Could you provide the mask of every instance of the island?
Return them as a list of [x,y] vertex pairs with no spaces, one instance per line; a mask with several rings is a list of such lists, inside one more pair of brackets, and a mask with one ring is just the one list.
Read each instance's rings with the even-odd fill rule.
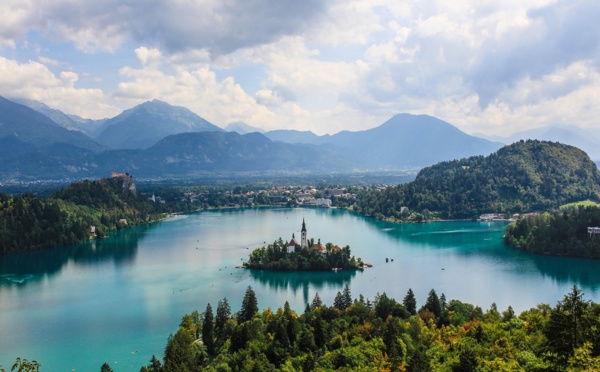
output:
[[319,238],[316,244],[313,239],[308,239],[305,221],[303,220],[302,225],[300,243],[296,239],[295,234],[292,234],[292,239],[288,242],[284,242],[281,237],[265,247],[258,248],[252,251],[247,262],[242,266],[246,268],[280,271],[323,271],[356,270],[371,266],[362,262],[361,258],[355,258],[352,254],[349,246],[342,247],[329,243],[322,245]]

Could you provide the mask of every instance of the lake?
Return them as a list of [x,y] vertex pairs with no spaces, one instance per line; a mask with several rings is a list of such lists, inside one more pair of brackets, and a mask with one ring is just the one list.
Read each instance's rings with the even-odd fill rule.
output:
[[[545,302],[554,306],[575,284],[584,290],[585,298],[600,302],[600,261],[530,255],[502,245],[502,236],[507,222],[442,222],[422,224],[395,224],[378,221],[345,211],[332,209],[259,208],[208,211],[180,216],[115,234],[108,238],[80,245],[0,258],[0,365],[10,368],[17,356],[42,361],[42,371],[98,371],[103,362],[109,362],[116,372],[137,370],[148,362],[153,354],[161,358],[169,334],[175,332],[183,315],[196,309],[202,313],[208,302],[215,310],[219,300],[226,296],[233,310],[238,312],[246,288],[251,285],[256,292],[260,309],[282,307],[286,299],[297,312],[301,312],[317,293],[330,306],[336,293],[349,284],[353,297],[362,294],[371,300],[380,292],[401,301],[409,288],[413,289],[420,308],[432,287],[440,295],[481,306],[486,311],[494,301],[502,312],[510,305],[518,312]],[[364,271],[348,272],[279,273],[236,269],[253,249],[282,237],[285,242],[294,234],[299,237],[303,217],[306,222],[309,238],[351,247],[352,254],[375,266]]]

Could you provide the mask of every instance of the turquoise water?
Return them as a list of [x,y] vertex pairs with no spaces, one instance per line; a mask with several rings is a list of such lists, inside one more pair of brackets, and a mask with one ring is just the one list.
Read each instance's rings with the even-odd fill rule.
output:
[[[555,305],[575,284],[582,288],[586,298],[600,303],[600,261],[594,261],[529,255],[504,246],[502,240],[505,222],[446,222],[423,224],[392,224],[365,218],[345,211],[321,209],[248,209],[211,211],[182,216],[123,232],[106,239],[76,246],[0,258],[0,366],[10,367],[17,356],[42,361],[42,371],[98,371],[103,362],[109,362],[115,371],[136,371],[148,362],[153,354],[161,357],[169,334],[176,330],[182,315],[196,309],[202,312],[209,301],[214,309],[221,298],[227,297],[234,311],[239,310],[243,294],[249,284],[256,290],[260,309],[281,307],[286,300],[300,313],[317,291],[326,304],[331,304],[336,293],[348,284],[355,298],[361,293],[370,300],[383,291],[400,301],[411,287],[421,307],[431,287],[449,299],[455,298],[487,309],[494,301],[502,311],[510,305],[518,312],[544,302]],[[303,217],[306,221],[309,238],[351,247],[352,253],[375,266],[362,272],[274,273],[236,269],[253,249],[281,237],[288,241],[294,232],[298,237]]]

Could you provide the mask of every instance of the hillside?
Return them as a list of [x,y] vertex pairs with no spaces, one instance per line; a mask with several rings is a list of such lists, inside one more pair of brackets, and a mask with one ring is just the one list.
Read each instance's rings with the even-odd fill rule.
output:
[[499,138],[495,137],[495,140],[506,144],[510,144],[522,140],[538,140],[558,142],[574,146],[586,152],[592,160],[600,160],[600,140],[597,134],[592,131],[580,128],[573,125],[550,125],[542,127],[531,129],[515,133],[505,138]]
[[487,157],[481,156],[441,163],[422,169],[413,182],[368,193],[362,196],[356,207],[359,212],[381,218],[405,219],[407,216],[401,213],[402,206],[426,215],[432,211],[433,216],[444,218],[475,218],[484,213],[518,213],[552,209],[566,203],[588,199],[600,200],[600,171],[584,152],[574,147],[558,143],[535,141],[521,141],[503,148]]
[[135,193],[133,179],[111,178],[97,181],[86,181],[74,183],[44,200],[32,194],[27,194],[20,196],[11,196],[0,193],[0,254],[20,252],[74,244],[96,237],[102,237],[112,230],[122,229],[162,218],[162,213],[167,211],[168,205],[152,202]]
[[158,100],[153,100],[134,107],[111,119],[104,122],[95,137],[101,143],[116,149],[141,149],[148,148],[167,136],[182,133],[210,131],[223,131],[222,129],[212,124],[184,107],[174,106]]

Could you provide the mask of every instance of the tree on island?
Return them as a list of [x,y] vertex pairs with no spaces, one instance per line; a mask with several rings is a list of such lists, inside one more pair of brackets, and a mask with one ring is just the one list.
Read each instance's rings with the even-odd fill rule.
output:
[[262,269],[278,271],[322,271],[334,269],[339,270],[354,270],[362,268],[364,264],[360,258],[356,259],[352,254],[349,246],[341,247],[328,242],[324,247],[320,243],[304,248],[297,248],[293,253],[288,253],[286,246],[280,238],[267,246],[253,250],[249,255],[249,259],[244,265],[249,268]]

